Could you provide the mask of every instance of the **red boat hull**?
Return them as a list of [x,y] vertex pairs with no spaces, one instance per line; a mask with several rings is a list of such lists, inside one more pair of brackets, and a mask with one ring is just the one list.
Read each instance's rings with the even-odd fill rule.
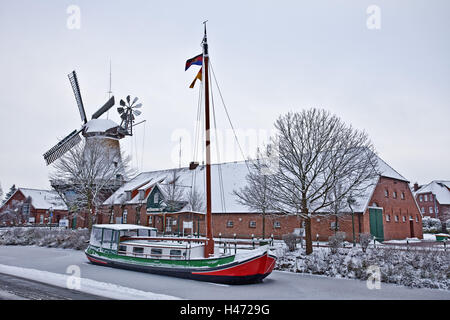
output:
[[171,276],[209,282],[238,285],[239,284],[247,284],[260,282],[271,273],[275,265],[276,258],[266,252],[262,254],[242,261],[233,262],[227,265],[211,268],[211,270],[205,271],[200,268],[179,268],[155,266],[143,266],[105,259],[101,257],[91,255],[86,253],[88,260],[95,264],[138,271]]

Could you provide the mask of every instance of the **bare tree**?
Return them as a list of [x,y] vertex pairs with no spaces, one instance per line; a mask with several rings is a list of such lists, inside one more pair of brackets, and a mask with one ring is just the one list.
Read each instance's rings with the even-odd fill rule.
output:
[[233,194],[237,197],[237,202],[247,207],[251,210],[262,214],[262,238],[265,239],[265,218],[270,209],[274,207],[272,203],[273,199],[270,195],[270,187],[269,180],[266,174],[270,168],[267,162],[262,160],[260,151],[258,150],[257,159],[251,162],[249,172],[246,177],[247,184],[242,188],[238,190],[233,190]]
[[130,176],[135,173],[130,167],[130,158],[121,153],[116,148],[111,148],[105,140],[100,138],[89,138],[85,143],[79,144],[71,149],[62,157],[53,163],[53,171],[50,175],[51,185],[56,190],[72,213],[72,216],[77,216],[80,211],[86,211],[88,216],[88,228],[91,229],[96,208]]
[[[314,108],[297,113],[291,112],[278,118],[275,123],[276,135],[271,139],[272,149],[278,151],[278,166],[272,167],[270,173],[266,174],[271,191],[272,204],[275,210],[282,213],[300,216],[305,222],[306,254],[312,254],[311,215],[319,212],[330,211],[333,205],[347,199],[350,194],[357,194],[366,190],[369,184],[378,174],[376,170],[377,158],[373,146],[366,133],[357,130],[345,124],[337,117],[324,110]],[[333,191],[340,184],[340,192],[332,196]]]
[[189,193],[187,201],[188,201],[189,209],[194,212],[204,212],[205,210],[205,199],[203,193],[193,187],[191,191]]
[[28,197],[24,200],[12,200],[9,204],[4,207],[0,213],[0,223],[3,224],[11,223],[14,225],[18,225],[24,223],[28,221],[30,211],[31,197]]
[[185,186],[181,185],[179,180],[180,176],[178,170],[172,170],[171,174],[165,180],[165,182],[161,184],[161,190],[164,194],[164,202],[166,206],[167,211],[171,212],[179,210],[182,203],[186,204],[185,195]]

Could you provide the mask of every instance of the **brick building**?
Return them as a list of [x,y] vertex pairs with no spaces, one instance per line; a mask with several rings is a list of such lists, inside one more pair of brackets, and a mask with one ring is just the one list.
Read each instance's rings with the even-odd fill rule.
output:
[[450,181],[439,180],[435,180],[424,186],[419,187],[417,183],[414,186],[414,194],[418,205],[421,212],[424,216],[427,216],[440,219],[443,224],[446,220],[450,219]]
[[[312,232],[314,239],[325,240],[336,231],[336,222],[338,230],[346,232],[348,241],[352,239],[352,225],[354,225],[356,235],[363,232],[371,233],[381,240],[402,239],[409,237],[422,238],[422,218],[409,185],[409,181],[389,166],[379,158],[378,165],[380,175],[367,189],[365,195],[357,199],[353,207],[354,214],[352,223],[352,214],[349,208],[337,217],[331,216],[326,212],[312,215]],[[192,229],[184,231],[205,234],[204,214],[191,209],[188,199],[180,201],[178,211],[170,212],[164,202],[167,195],[162,191],[170,182],[175,170],[177,178],[176,183],[186,196],[194,190],[204,192],[204,166],[199,166],[194,170],[184,168],[144,172],[125,184],[106,200],[98,214],[97,221],[104,223],[131,223],[157,227],[160,232],[183,232],[182,224],[192,225]],[[212,182],[212,227],[214,236],[246,238],[262,236],[262,225],[263,217],[261,213],[252,212],[246,207],[238,203],[232,191],[244,187],[248,170],[245,162],[234,162],[211,166]],[[265,235],[280,238],[285,234],[291,233],[302,227],[302,220],[297,215],[265,214]]]
[[25,188],[18,188],[5,202],[0,208],[0,225],[20,225],[29,223],[32,224],[40,224],[59,223],[61,219],[68,219],[68,211],[66,206],[56,192],[48,190],[33,189]]

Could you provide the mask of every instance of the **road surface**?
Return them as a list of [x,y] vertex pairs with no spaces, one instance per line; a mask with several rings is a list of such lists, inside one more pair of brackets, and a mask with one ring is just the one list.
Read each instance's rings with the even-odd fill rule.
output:
[[261,283],[249,285],[234,286],[189,280],[93,265],[88,262],[83,252],[69,249],[49,248],[30,246],[0,246],[0,264],[40,270],[61,274],[67,274],[68,267],[74,265],[79,267],[81,271],[80,277],[148,292],[168,295],[184,299],[207,300],[258,300],[262,299],[277,300],[327,299],[349,299],[354,300],[365,299],[411,299],[450,300],[450,291],[430,289],[413,289],[397,285],[381,283],[381,289],[368,289],[365,281],[334,278],[275,271]]
[[98,296],[84,293],[79,291],[67,289],[46,284],[30,280],[4,274],[0,274],[0,300],[103,300],[106,298]]

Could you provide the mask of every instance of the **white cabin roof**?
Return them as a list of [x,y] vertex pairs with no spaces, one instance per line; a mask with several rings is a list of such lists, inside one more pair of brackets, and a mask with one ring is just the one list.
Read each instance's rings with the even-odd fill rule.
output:
[[138,225],[128,224],[96,224],[92,227],[99,228],[117,230],[135,230],[139,229],[154,230],[158,230],[155,228],[142,226]]

